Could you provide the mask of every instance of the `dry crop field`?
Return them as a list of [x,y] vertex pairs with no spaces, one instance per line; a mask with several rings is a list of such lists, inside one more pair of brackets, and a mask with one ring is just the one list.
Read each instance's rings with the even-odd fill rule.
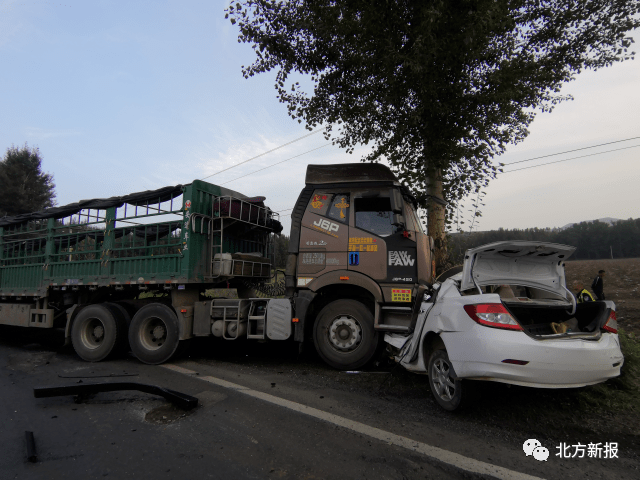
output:
[[629,333],[633,333],[636,338],[640,337],[640,258],[629,259],[587,260],[567,261],[565,269],[567,286],[571,289],[574,281],[578,280],[582,282],[587,289],[591,292],[591,283],[599,270],[606,270],[604,281],[604,291],[606,299],[614,301],[616,305],[616,310],[619,327]]

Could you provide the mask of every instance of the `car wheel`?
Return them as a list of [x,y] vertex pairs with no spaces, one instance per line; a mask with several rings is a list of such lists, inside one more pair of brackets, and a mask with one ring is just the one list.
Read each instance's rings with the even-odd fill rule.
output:
[[357,301],[344,299],[332,302],[325,306],[317,316],[313,332],[314,342],[317,352],[326,363],[335,368],[342,370],[349,370],[359,368],[365,365],[373,359],[379,345],[379,336],[373,325],[373,315],[363,304]]
[[446,350],[439,349],[432,352],[430,357],[428,367],[429,384],[432,392],[438,404],[446,410],[453,411],[460,407],[462,399],[462,381],[458,378],[448,357]]
[[175,352],[179,343],[179,331],[177,317],[171,308],[165,305],[157,303],[152,303],[143,307],[134,315],[129,328],[129,344],[135,356],[144,363],[151,364],[160,364],[169,360]]
[[74,349],[79,356],[85,361],[96,362],[103,360],[112,352],[115,346],[121,343],[123,334],[127,330],[122,328],[122,324],[116,314],[109,308],[104,305],[97,304],[84,307],[78,314],[73,321],[71,332],[71,338]]

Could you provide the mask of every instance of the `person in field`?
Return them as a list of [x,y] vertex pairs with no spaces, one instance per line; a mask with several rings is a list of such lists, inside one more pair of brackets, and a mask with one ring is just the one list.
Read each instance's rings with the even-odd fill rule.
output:
[[594,279],[591,285],[591,290],[595,293],[598,300],[605,300],[603,281],[605,274],[605,270],[599,270],[598,275]]

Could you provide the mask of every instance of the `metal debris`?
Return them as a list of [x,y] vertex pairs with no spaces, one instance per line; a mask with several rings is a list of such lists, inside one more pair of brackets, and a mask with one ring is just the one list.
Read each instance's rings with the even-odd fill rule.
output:
[[84,395],[102,392],[108,392],[126,390],[136,390],[161,396],[184,410],[189,410],[195,408],[198,404],[198,398],[186,394],[158,386],[136,383],[115,382],[113,383],[90,383],[79,385],[75,385],[52,387],[44,387],[34,388],[34,398],[40,398],[57,396],[76,395]]

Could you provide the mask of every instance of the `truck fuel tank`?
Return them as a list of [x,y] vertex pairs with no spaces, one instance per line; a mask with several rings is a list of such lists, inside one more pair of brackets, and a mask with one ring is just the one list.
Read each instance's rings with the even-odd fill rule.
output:
[[211,332],[214,336],[218,337],[222,337],[224,330],[224,321],[222,320],[218,320],[214,321],[211,327]]
[[[218,299],[208,302],[200,302],[210,307],[208,318],[206,320],[212,335],[229,340],[234,340],[240,338],[282,340],[288,339],[292,333],[292,310],[291,301],[286,298],[252,298],[250,299]],[[198,331],[202,330],[204,319],[197,316],[196,324],[200,327]]]

